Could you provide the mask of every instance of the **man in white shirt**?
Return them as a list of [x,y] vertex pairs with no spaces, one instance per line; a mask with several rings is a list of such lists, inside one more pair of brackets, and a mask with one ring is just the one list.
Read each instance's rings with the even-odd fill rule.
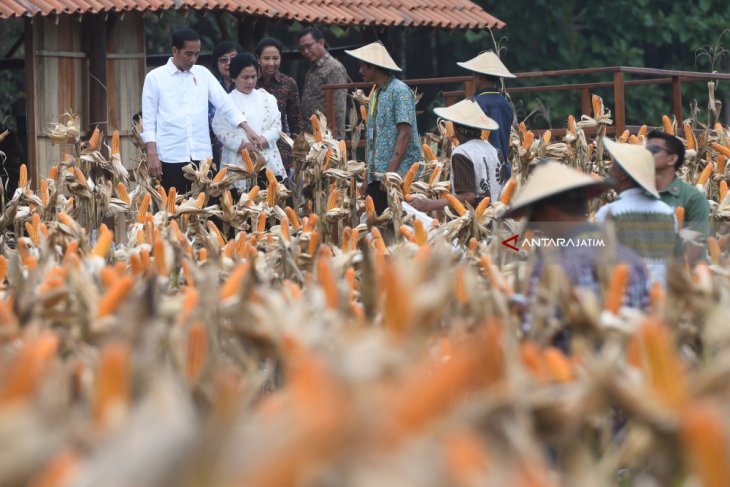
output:
[[181,29],[172,34],[172,56],[165,65],[150,71],[145,78],[142,96],[143,132],[141,136],[146,145],[151,175],[160,178],[161,185],[167,190],[174,186],[179,194],[190,191],[190,181],[185,179],[182,169],[185,165],[213,157],[208,127],[208,102],[212,103],[226,118],[231,124],[242,127],[255,147],[264,147],[267,141],[249,127],[245,115],[235,107],[218,81],[206,67],[195,65],[201,49],[200,37],[192,29]]

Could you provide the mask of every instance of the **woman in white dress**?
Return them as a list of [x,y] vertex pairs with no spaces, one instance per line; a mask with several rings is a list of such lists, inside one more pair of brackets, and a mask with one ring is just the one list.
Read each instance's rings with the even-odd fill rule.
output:
[[[249,53],[243,52],[232,59],[229,70],[236,88],[228,94],[236,106],[246,115],[249,125],[256,134],[262,136],[267,142],[258,146],[250,141],[243,129],[231,125],[219,111],[212,120],[212,129],[223,145],[221,163],[243,166],[242,151],[245,147],[250,153],[257,149],[267,161],[267,166],[280,181],[287,177],[277,145],[281,129],[281,117],[275,97],[262,89],[256,89],[259,67],[255,56]],[[240,190],[245,190],[244,181],[238,181],[235,187]]]

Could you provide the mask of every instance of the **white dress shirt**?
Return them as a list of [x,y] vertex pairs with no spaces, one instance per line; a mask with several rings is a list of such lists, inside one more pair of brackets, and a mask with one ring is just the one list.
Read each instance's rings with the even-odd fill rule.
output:
[[169,58],[167,64],[151,71],[146,75],[142,96],[143,132],[140,136],[145,143],[156,142],[158,158],[165,163],[187,163],[193,160],[202,160],[213,157],[208,124],[208,101],[214,105],[217,113],[221,113],[232,125],[236,126],[247,120],[242,112],[235,107],[218,81],[208,69],[203,66],[195,65],[188,71],[180,71]]
[[[260,151],[262,156],[266,159],[268,168],[277,176],[286,177],[286,172],[276,143],[280,137],[281,125],[281,117],[275,97],[262,89],[254,89],[249,95],[235,89],[227,95],[241,113],[246,113],[248,124],[253,131],[265,138],[268,142],[268,147]],[[223,115],[216,112],[211,124],[213,131],[223,145],[221,160],[223,164],[243,165],[242,156],[239,150],[242,144],[250,142],[244,130],[237,126],[230,124]],[[248,189],[243,185],[236,185],[240,189]]]

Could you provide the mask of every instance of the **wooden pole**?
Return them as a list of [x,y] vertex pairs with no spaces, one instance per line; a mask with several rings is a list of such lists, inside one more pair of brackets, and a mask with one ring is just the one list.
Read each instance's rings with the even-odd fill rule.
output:
[[623,71],[616,71],[614,74],[614,94],[615,114],[614,112],[616,133],[623,133],[626,125],[625,108],[624,76]]
[[678,126],[681,125],[683,119],[682,114],[682,104],[681,83],[681,79],[677,76],[672,76],[672,98],[673,112],[676,118]]
[[107,136],[109,131],[108,120],[107,77],[107,25],[103,14],[96,14],[87,17],[88,37],[89,101],[89,122],[88,129],[90,133],[98,126]]

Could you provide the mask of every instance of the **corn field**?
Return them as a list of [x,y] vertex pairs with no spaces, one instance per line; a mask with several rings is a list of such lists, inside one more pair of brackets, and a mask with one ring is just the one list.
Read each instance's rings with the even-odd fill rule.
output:
[[[568,120],[565,138],[537,137],[522,124],[511,131],[513,178],[499,199],[472,207],[452,198],[448,208],[424,218],[402,210],[402,202],[419,195],[434,197],[449,192],[449,153],[453,132],[447,123],[425,138],[424,159],[402,177],[390,172],[383,177],[390,206],[381,216],[357,190],[366,165],[349,158],[346,144],[332,139],[324,117],[313,117],[312,132],[292,141],[297,183],[291,191],[269,174],[268,183],[233,198],[231,188],[236,181],[254,181],[266,162],[257,154],[244,154],[244,167],[226,166],[213,175],[208,163],[186,167],[192,194],[180,195],[153,186],[144,155],[132,175],[123,167],[117,132],[107,148],[99,131],[81,141],[78,118],[69,114],[47,132],[56,142],[76,146],[45,178],[32,183],[23,167],[19,187],[0,215],[0,485],[45,487],[76,486],[475,486],[730,485],[730,331],[725,314],[730,302],[727,236],[720,233],[730,214],[726,177],[730,130],[716,123],[695,135],[697,121],[662,120],[664,130],[682,136],[689,156],[680,176],[707,194],[715,224],[708,263],[671,268],[666,293],[654,291],[649,312],[622,307],[620,269],[605,268],[606,280],[598,297],[571,287],[560,268],[546,268],[528,330],[516,305],[529,280],[530,259],[506,249],[499,242],[519,231],[519,223],[501,218],[534,158],[552,158],[602,178],[609,164],[599,140],[612,121],[600,98],[594,96],[593,113]],[[568,357],[549,343],[565,326],[571,329],[573,353]],[[646,127],[635,134],[620,134],[621,143],[643,143]]]

